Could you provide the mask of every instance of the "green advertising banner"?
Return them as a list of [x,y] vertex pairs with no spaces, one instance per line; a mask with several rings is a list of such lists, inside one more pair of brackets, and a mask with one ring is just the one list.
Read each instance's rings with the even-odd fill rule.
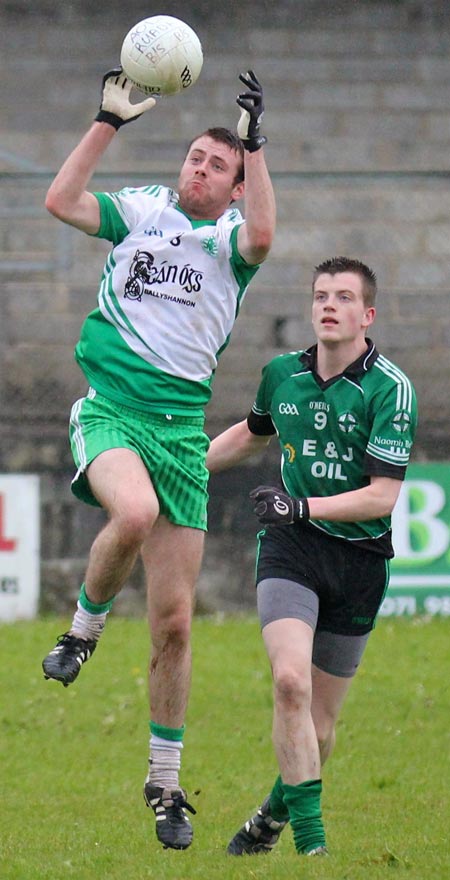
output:
[[420,614],[441,615],[450,616],[450,463],[410,464],[392,519],[393,541],[396,556],[391,563],[391,575],[390,584],[379,615],[384,617]]

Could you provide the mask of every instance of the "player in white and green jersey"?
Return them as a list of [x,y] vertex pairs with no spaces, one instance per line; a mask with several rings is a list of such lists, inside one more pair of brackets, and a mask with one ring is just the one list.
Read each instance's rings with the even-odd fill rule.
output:
[[298,853],[321,855],[327,852],[321,809],[321,767],[333,749],[338,714],[360,661],[388,584],[389,560],[392,556],[391,516],[409,460],[417,423],[416,397],[410,381],[400,369],[378,351],[366,334],[375,317],[376,276],[361,262],[339,256],[320,264],[314,273],[312,319],[317,341],[311,348],[275,357],[265,368],[250,416],[213,440],[206,461],[211,472],[238,463],[265,446],[276,432],[280,446],[282,487],[260,486],[251,493],[256,515],[265,528],[258,534],[257,601],[263,637],[273,673],[275,696],[273,738],[280,774],[260,809],[234,836],[227,849],[233,855],[270,852],[288,821],[291,825]]
[[[105,264],[98,299],[98,308],[86,318],[76,350],[76,357],[90,385],[109,399],[143,411],[201,416],[211,394],[211,384],[220,354],[226,346],[247,287],[258,267],[248,264],[239,252],[237,238],[243,218],[238,208],[231,206],[216,220],[202,219],[194,220],[180,207],[178,193],[165,186],[150,186],[113,193],[95,193],[100,209],[101,225],[96,235],[112,242],[114,246]],[[104,351],[114,353],[114,358],[104,358]]]
[[[84,501],[104,507],[109,522],[94,541],[72,626],[43,661],[44,675],[70,685],[95,649],[112,603],[140,555],[146,575],[151,642],[150,676],[150,757],[144,799],[156,816],[156,835],[165,848],[184,849],[191,844],[193,831],[185,810],[193,812],[180,785],[179,774],[190,679],[190,632],[196,582],[202,557],[206,518],[208,472],[205,463],[209,440],[203,430],[204,414],[219,356],[226,347],[247,286],[271,247],[275,223],[275,201],[262,147],[267,139],[259,133],[264,110],[262,89],[252,70],[239,78],[245,89],[236,99],[241,111],[237,134],[224,127],[209,128],[190,143],[175,190],[161,184],[109,193],[88,192],[87,187],[102,155],[120,127],[156,105],[155,97],[133,105],[129,99],[131,85],[120,68],[104,75],[101,107],[91,128],[66,161],[48,191],[46,206],[60,219],[89,234],[109,240],[113,246],[104,266],[96,308],[85,319],[75,354],[89,386],[88,394],[72,406],[70,430],[71,444],[77,471],[71,488]],[[234,203],[245,196],[245,221]]]

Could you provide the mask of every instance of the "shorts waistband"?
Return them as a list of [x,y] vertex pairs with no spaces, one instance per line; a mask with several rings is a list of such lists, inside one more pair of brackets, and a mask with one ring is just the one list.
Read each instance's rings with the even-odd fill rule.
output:
[[195,426],[201,428],[203,427],[205,419],[204,415],[192,416],[167,412],[157,412],[150,410],[146,411],[134,408],[118,402],[104,396],[92,389],[89,389],[88,398],[99,402],[103,402],[115,410],[114,411],[132,415],[134,419],[137,419],[143,422],[151,422],[154,424]]

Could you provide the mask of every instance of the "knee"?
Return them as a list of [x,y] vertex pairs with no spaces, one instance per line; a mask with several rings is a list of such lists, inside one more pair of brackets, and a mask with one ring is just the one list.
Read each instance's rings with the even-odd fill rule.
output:
[[131,502],[113,513],[111,518],[115,525],[117,533],[117,540],[124,545],[139,547],[154,524],[159,512],[151,502],[144,499]]
[[176,650],[184,648],[190,642],[191,628],[191,615],[188,610],[181,608],[175,608],[159,614],[157,619],[151,622],[151,637],[153,646],[160,651],[170,649]]
[[273,673],[275,696],[277,702],[287,707],[298,708],[302,708],[311,704],[311,681],[309,676],[299,671],[290,664],[281,664],[273,669]]

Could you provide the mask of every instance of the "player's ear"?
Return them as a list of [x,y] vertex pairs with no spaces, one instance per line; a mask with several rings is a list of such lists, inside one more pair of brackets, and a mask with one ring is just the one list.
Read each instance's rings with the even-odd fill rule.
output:
[[245,181],[241,181],[233,187],[231,195],[231,201],[236,201],[242,198],[244,194],[245,188]]
[[365,310],[365,314],[363,322],[363,326],[367,328],[368,327],[374,322],[376,315],[376,311],[375,307],[370,307]]

